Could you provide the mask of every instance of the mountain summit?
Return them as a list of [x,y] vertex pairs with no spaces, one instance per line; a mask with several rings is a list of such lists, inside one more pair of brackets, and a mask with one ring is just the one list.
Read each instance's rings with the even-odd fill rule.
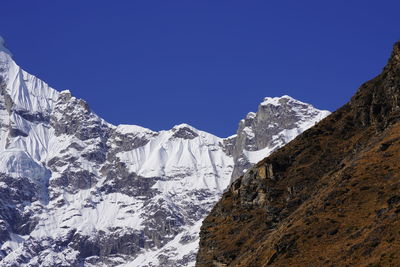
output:
[[[223,139],[185,124],[178,125],[169,130],[155,131],[135,125],[111,125],[96,115],[85,101],[74,97],[70,91],[57,91],[41,80],[21,69],[14,61],[1,38],[0,63],[0,266],[189,266],[193,266],[198,248],[198,238],[201,222],[230,183],[234,166],[232,151],[238,151],[235,137]],[[278,120],[272,127],[283,129]],[[293,124],[305,118],[293,117]],[[251,129],[258,133],[258,124]],[[317,119],[321,112],[312,117]],[[256,149],[264,149],[261,144]],[[289,141],[285,138],[280,144]]]
[[331,113],[325,110],[318,110],[311,105],[294,99],[289,96],[285,95],[281,97],[266,97],[262,103],[260,104],[256,113],[252,112],[248,113],[246,117],[240,121],[237,133],[235,139],[235,148],[232,152],[234,163],[234,168],[232,176],[232,181],[240,176],[254,164],[292,140],[299,134],[311,127]]
[[1,35],[0,38],[0,52],[3,52],[9,54],[10,56],[12,55],[10,51],[6,48],[5,43],[5,41]]
[[388,63],[381,74],[362,85],[348,103],[313,127],[301,134],[293,141],[258,163],[233,183],[204,221],[201,230],[200,249],[197,258],[197,266],[374,266],[398,266],[400,259],[399,231],[400,225],[399,215],[400,209],[400,116],[400,43],[396,43]]

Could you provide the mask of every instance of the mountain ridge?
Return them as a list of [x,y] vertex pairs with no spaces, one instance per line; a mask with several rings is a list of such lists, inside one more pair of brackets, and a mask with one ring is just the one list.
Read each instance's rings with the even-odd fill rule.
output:
[[230,182],[234,163],[230,152],[234,146],[234,137],[223,139],[185,124],[178,124],[169,130],[155,131],[135,125],[112,125],[95,114],[84,100],[76,98],[67,90],[57,91],[44,82],[20,68],[7,52],[0,51],[0,76],[1,80],[0,103],[0,266],[172,266],[193,266],[196,255],[200,223]]
[[399,165],[400,137],[398,133],[400,128],[400,43],[397,41],[387,64],[378,76],[363,84],[349,102],[313,127],[298,136],[291,142],[258,163],[232,184],[203,222],[200,234],[200,246],[196,266],[362,266],[396,266],[399,261],[398,227],[400,222],[398,218],[399,196]]

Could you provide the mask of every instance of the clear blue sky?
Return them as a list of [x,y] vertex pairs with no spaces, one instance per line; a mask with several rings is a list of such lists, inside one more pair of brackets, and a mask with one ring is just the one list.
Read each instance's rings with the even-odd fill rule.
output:
[[184,122],[222,137],[233,134],[236,130],[238,122],[247,112],[256,110],[263,97],[287,94],[323,109],[335,110],[346,102],[353,94],[360,84],[378,74],[386,62],[394,42],[400,39],[400,1],[199,1],[121,1],[57,1],[7,0],[1,2],[0,32],[19,65],[41,78],[58,90],[70,89],[75,96],[85,99],[94,111],[111,123],[137,124],[156,130],[167,129],[177,124]]

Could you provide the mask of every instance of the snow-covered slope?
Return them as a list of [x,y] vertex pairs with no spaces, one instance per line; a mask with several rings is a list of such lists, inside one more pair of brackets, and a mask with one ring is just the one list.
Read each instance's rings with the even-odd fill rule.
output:
[[263,102],[259,105],[257,113],[252,112],[248,113],[246,117],[240,121],[237,133],[233,138],[235,143],[232,151],[232,155],[234,159],[234,169],[232,177],[233,180],[239,177],[254,164],[292,140],[298,135],[313,126],[331,113],[325,110],[319,110],[310,105],[294,99],[289,96],[285,95],[281,97],[266,97]]
[[5,47],[5,43],[4,39],[0,36],[0,52],[2,52],[6,53],[11,56],[12,56],[11,52]]
[[[170,130],[157,132],[139,126],[129,125],[114,126],[106,122],[92,112],[86,102],[72,96],[69,91],[56,91],[40,80],[21,69],[13,60],[10,51],[4,47],[4,40],[0,37],[0,266],[193,266],[198,245],[198,234],[202,220],[216,202],[230,181],[234,167],[235,153],[240,150],[252,162],[256,158],[250,153],[258,153],[257,157],[265,156],[276,147],[284,143],[306,127],[299,125],[300,130],[287,129],[291,133],[290,138],[273,138],[277,145],[260,152],[261,144],[256,148],[249,146],[238,148],[242,143],[240,135],[252,131],[258,141],[258,129],[265,120],[253,125],[249,130],[239,130],[237,136],[223,139],[196,129],[186,124],[177,125]],[[312,116],[312,122],[308,117],[294,118],[298,125],[312,124],[322,117]]]

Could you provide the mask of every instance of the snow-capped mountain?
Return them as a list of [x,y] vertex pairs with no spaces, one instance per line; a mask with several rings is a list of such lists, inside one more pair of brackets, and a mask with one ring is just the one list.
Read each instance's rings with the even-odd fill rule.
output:
[[266,97],[262,103],[260,104],[256,113],[252,112],[248,113],[246,117],[240,121],[238,130],[236,135],[232,137],[235,145],[232,151],[232,155],[234,159],[234,169],[232,177],[233,180],[240,176],[254,164],[292,140],[298,135],[313,126],[331,113],[325,110],[319,110],[310,105],[294,99],[289,96],[285,95],[281,97]]
[[[129,125],[111,125],[96,115],[85,101],[76,98],[68,91],[58,91],[50,87],[46,83],[22,70],[13,60],[10,51],[4,47],[4,40],[0,37],[0,266],[193,266],[198,246],[198,235],[202,220],[217,201],[230,182],[234,168],[239,173],[255,159],[254,153],[264,156],[328,114],[285,96],[281,98],[267,99],[253,118],[241,121],[237,135],[224,139],[196,129],[186,124],[177,125],[170,130],[157,132],[139,126]],[[285,115],[285,120],[269,120],[280,113],[282,108],[296,112]],[[247,161],[247,165],[234,166],[234,162]]]

